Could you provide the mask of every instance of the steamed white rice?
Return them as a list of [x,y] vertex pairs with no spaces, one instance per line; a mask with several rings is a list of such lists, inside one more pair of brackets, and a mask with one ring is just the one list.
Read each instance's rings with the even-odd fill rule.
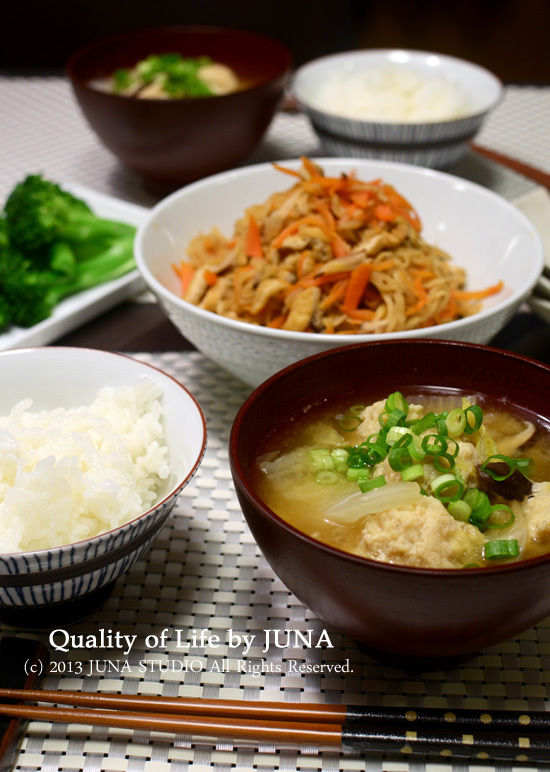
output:
[[44,411],[32,411],[32,400],[25,399],[15,405],[8,416],[0,417],[0,553],[35,550],[68,544],[97,535],[125,523],[151,507],[158,499],[170,472],[163,420],[162,389],[147,377],[133,385],[116,388],[103,387],[90,406]]
[[324,111],[347,117],[378,121],[415,122],[426,122],[450,120],[464,115],[470,111],[469,100],[461,87],[447,78],[435,73],[428,75],[407,66],[388,65],[363,71],[334,73],[319,89],[315,99],[315,105]]

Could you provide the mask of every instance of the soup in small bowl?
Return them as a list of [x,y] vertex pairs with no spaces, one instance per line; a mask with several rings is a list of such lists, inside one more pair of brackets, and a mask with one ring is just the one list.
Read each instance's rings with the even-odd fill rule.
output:
[[550,578],[550,433],[545,395],[550,385],[550,367],[486,347],[442,341],[390,341],[346,347],[310,358],[284,370],[259,387],[241,408],[233,427],[230,450],[234,481],[244,514],[265,556],[288,587],[325,621],[375,649],[416,657],[435,657],[465,654],[509,637],[534,624],[549,612],[548,589]]

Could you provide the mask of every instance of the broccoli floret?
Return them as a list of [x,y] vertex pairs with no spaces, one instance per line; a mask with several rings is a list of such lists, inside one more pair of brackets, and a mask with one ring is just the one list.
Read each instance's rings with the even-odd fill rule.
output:
[[134,268],[133,251],[134,226],[96,218],[86,203],[38,175],[32,175],[15,187],[6,204],[6,217],[0,217],[0,331],[11,324],[27,327],[34,325],[50,316],[55,306],[67,296],[122,276]]
[[0,330],[12,323],[26,328],[32,326],[49,317],[57,304],[64,298],[70,295],[124,275],[134,267],[132,241],[127,239],[101,255],[78,263],[74,275],[69,278],[51,270],[37,270],[33,264],[18,252],[10,248],[0,249]]
[[5,205],[8,237],[12,245],[26,253],[30,251],[38,252],[60,242],[68,244],[77,260],[86,258],[98,250],[103,251],[109,241],[134,234],[135,229],[128,225],[114,222],[96,217],[86,203],[39,175],[30,175],[13,189]]

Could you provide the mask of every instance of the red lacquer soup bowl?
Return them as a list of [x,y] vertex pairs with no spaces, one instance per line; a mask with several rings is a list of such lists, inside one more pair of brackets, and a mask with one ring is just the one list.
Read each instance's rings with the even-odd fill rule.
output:
[[384,563],[349,554],[309,537],[276,515],[260,498],[254,488],[251,470],[266,435],[284,426],[315,404],[370,403],[398,389],[417,391],[423,387],[453,389],[481,394],[547,419],[550,388],[550,366],[496,349],[466,343],[434,340],[411,340],[357,344],[315,355],[286,368],[259,386],[245,402],[234,421],[230,441],[230,456],[233,479],[245,518],[264,556],[287,587],[320,618],[357,641],[379,651],[415,658],[458,657],[515,636],[550,613],[550,554],[518,563],[463,570],[424,569]]
[[[287,48],[279,41],[246,31],[207,26],[182,26],[133,31],[99,40],[77,51],[68,62],[67,69],[76,98],[86,118],[102,143],[125,164],[143,176],[148,183],[160,189],[169,189],[231,167],[247,155],[261,139],[273,116],[290,74],[291,56]],[[190,57],[207,56],[232,68],[249,87],[223,96],[186,99],[142,99],[109,93],[95,85],[121,67],[131,67],[149,55],[174,52]]]

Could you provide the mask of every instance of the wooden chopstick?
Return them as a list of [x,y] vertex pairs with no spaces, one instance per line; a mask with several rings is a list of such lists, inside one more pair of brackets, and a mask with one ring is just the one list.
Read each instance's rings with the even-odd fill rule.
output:
[[190,716],[185,714],[153,713],[129,713],[89,709],[52,708],[24,705],[0,705],[0,714],[58,723],[71,723],[184,734],[212,737],[232,738],[258,742],[323,745],[338,746],[341,741],[341,729],[338,725],[298,722],[295,726],[291,722],[263,721],[248,720],[245,724],[241,719],[229,718],[218,719],[211,717]]
[[470,147],[472,151],[508,168],[550,189],[550,175],[542,170],[498,152],[485,147],[470,141]]
[[206,717],[317,723],[333,723],[341,726],[347,722],[369,722],[375,725],[404,725],[412,728],[429,726],[434,727],[451,724],[462,731],[488,728],[500,732],[518,732],[528,726],[530,732],[550,733],[550,712],[540,711],[498,711],[458,709],[452,711],[434,708],[415,708],[352,706],[329,704],[250,701],[158,696],[60,690],[16,689],[0,688],[0,699],[57,703],[87,708],[118,709],[134,712],[167,713]]
[[517,737],[512,733],[479,732],[475,734],[467,734],[443,727],[422,733],[401,728],[369,727],[359,723],[342,726],[317,723],[247,720],[238,719],[152,713],[127,713],[99,710],[57,708],[23,705],[0,705],[0,714],[42,721],[145,730],[212,738],[231,738],[238,741],[275,744],[280,747],[291,745],[313,745],[321,747],[340,748],[364,752],[414,754],[444,757],[510,760],[543,763],[550,762],[550,738],[545,734]]
[[417,754],[432,756],[477,759],[487,758],[523,762],[550,763],[550,714],[540,711],[521,713],[514,711],[486,711],[419,709],[352,707],[310,704],[244,702],[61,691],[0,689],[0,697],[83,705],[80,709],[8,704],[0,705],[0,714],[37,720],[185,734],[198,737],[229,738],[239,741],[274,744],[279,747],[291,745],[310,745],[382,753]]
[[224,700],[215,700],[143,695],[124,695],[112,693],[41,690],[0,688],[0,699],[10,699],[26,701],[51,702],[89,708],[124,709],[131,711],[144,711],[165,713],[184,714],[191,716],[213,716],[221,718],[243,718],[273,720],[285,720],[341,724],[346,720],[347,710],[345,705]]

